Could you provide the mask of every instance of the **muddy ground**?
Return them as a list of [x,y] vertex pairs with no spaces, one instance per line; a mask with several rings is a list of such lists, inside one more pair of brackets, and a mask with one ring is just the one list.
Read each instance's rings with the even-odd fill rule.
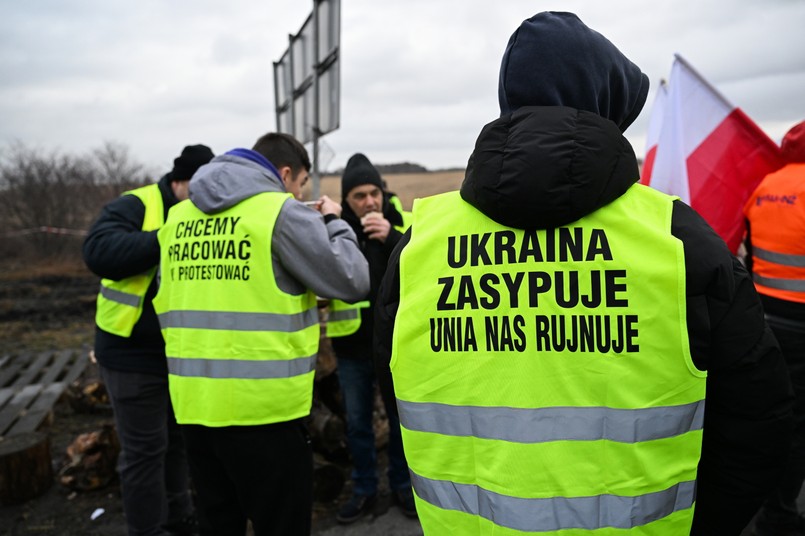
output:
[[[39,267],[23,266],[0,269],[0,356],[56,349],[78,349],[83,352],[90,352],[93,338],[95,301],[99,280],[76,262],[55,261]],[[41,496],[23,503],[0,505],[0,536],[44,535],[85,536],[93,535],[116,536],[126,534],[118,481],[114,478],[97,489],[77,491],[61,484],[57,473],[65,462],[67,448],[79,435],[101,430],[106,425],[113,425],[113,415],[107,403],[94,404],[91,411],[77,403],[66,393],[54,407],[53,417],[47,428],[54,474],[53,485]],[[314,534],[394,534],[405,535],[421,533],[416,522],[406,519],[393,508],[389,509],[388,500],[381,501],[375,515],[351,527],[339,528],[335,520],[335,512],[338,502],[349,495],[349,483],[335,487],[341,490],[335,499],[316,502],[314,506]],[[326,462],[339,471],[346,482],[350,470],[348,458],[342,452]],[[81,379],[82,385],[88,385],[99,379],[97,365],[89,364]]]

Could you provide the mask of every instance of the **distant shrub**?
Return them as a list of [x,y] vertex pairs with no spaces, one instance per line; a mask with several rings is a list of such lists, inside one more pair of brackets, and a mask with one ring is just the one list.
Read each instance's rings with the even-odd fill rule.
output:
[[[402,163],[386,164],[374,164],[375,167],[381,175],[392,174],[401,174],[426,173],[430,170],[420,164],[405,162]],[[339,176],[343,174],[343,168],[340,168],[331,173]]]
[[108,142],[102,148],[94,150],[88,155],[63,154],[57,151],[47,152],[18,143],[13,144],[0,153],[0,230],[0,253],[6,260],[24,258],[42,258],[80,255],[81,233],[86,231],[97,216],[102,206],[125,190],[148,182],[148,176],[143,165],[132,160],[126,146]]

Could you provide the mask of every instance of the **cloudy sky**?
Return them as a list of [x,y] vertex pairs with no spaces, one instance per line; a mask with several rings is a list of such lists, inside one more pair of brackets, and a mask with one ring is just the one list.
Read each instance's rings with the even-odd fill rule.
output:
[[[481,126],[497,117],[497,72],[506,41],[522,20],[541,10],[575,11],[586,24],[609,38],[650,77],[652,86],[646,108],[626,134],[640,157],[644,151],[645,132],[658,81],[669,76],[674,53],[679,53],[732,102],[743,109],[775,142],[805,115],[805,0],[725,0],[717,3],[698,0],[569,0],[559,1],[420,0],[341,0],[341,128],[322,138],[321,169],[330,170],[343,166],[353,152],[365,152],[374,163],[417,162],[431,169],[464,166]],[[47,151],[85,153],[109,141],[127,145],[133,158],[159,171],[167,171],[183,145],[203,142],[219,153],[238,146],[249,147],[260,134],[276,129],[272,67],[288,46],[288,34],[298,32],[313,6],[305,0],[138,0],[130,3],[111,0],[0,0],[0,151],[15,141]]]

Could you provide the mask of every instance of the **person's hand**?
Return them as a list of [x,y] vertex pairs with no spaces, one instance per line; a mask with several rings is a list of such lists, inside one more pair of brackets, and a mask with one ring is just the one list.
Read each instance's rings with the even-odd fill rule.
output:
[[384,218],[383,214],[379,212],[370,212],[361,218],[361,223],[363,226],[363,230],[369,239],[379,240],[379,241],[384,243],[389,234],[391,226],[390,222]]
[[336,217],[340,217],[342,210],[341,204],[337,203],[324,194],[317,202],[317,203],[314,207],[323,215],[332,214],[336,216]]

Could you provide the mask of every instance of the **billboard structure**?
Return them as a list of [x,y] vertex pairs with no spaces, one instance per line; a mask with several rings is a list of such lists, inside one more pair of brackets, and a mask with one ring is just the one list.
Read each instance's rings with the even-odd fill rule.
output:
[[319,159],[318,138],[339,127],[340,113],[340,0],[313,0],[313,9],[297,34],[289,36],[289,46],[278,61],[274,63],[274,87],[277,130],[292,135],[305,144],[312,143],[312,178],[314,199],[319,197]]

